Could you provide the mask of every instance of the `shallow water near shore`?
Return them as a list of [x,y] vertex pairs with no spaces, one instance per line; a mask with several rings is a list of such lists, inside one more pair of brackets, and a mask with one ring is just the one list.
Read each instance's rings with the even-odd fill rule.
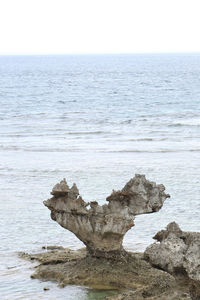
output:
[[[67,56],[0,57],[0,158],[0,226],[1,230],[0,257],[0,274],[1,278],[0,293],[2,299],[101,299],[104,295],[104,291],[95,291],[84,287],[68,286],[63,289],[58,288],[55,283],[30,280],[32,264],[17,257],[18,251],[39,252],[44,245],[60,245],[75,249],[84,246],[73,234],[62,228],[50,219],[49,212],[42,202],[50,196],[49,192],[56,183],[65,177],[70,184],[76,183],[85,201],[97,200],[102,204],[113,189],[121,189],[127,181],[137,173],[146,174],[147,179],[164,184],[171,198],[167,200],[159,213],[137,216],[135,220],[135,226],[125,235],[124,248],[134,251],[143,251],[147,245],[151,243],[153,235],[172,221],[176,221],[183,230],[200,231],[199,215],[200,203],[199,195],[200,177],[199,169],[200,161],[200,89],[199,85],[200,55],[145,55]],[[44,286],[51,289],[44,292]]]

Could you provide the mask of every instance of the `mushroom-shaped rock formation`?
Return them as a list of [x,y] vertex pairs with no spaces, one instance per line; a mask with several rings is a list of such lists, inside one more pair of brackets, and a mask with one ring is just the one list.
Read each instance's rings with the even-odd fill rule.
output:
[[51,210],[51,218],[59,223],[63,227],[74,233],[86,246],[89,254],[99,257],[113,257],[125,254],[122,244],[123,238],[125,234],[134,224],[134,216],[138,214],[149,213],[158,211],[162,206],[165,200],[165,199],[170,196],[164,193],[165,187],[162,185],[156,185],[156,183],[146,180],[145,175],[135,175],[135,177],[128,182],[121,191],[113,191],[111,195],[106,199],[109,203],[101,206],[95,201],[87,203],[82,199],[75,184],[70,189],[65,179],[55,185],[51,193],[54,196],[43,203]]

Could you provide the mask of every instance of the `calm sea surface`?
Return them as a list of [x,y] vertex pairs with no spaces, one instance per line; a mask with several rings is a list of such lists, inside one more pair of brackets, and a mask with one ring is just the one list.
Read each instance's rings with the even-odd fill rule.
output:
[[[167,193],[172,194],[160,212],[136,217],[135,226],[127,234],[124,240],[124,248],[141,251],[152,242],[152,236],[171,221],[177,221],[183,230],[200,231],[199,213],[200,207],[200,55],[166,55],[60,56],[26,56],[0,57],[0,241],[0,299],[6,300],[23,299],[59,299],[74,300],[101,299],[104,293],[77,286],[70,286],[60,290],[54,283],[29,279],[33,265],[18,258],[18,251],[38,252],[43,245],[61,245],[75,249],[83,246],[73,234],[62,228],[50,219],[49,211],[41,202],[48,198],[53,185],[65,177],[70,185],[75,181],[85,201],[97,200],[102,204],[113,189],[121,189],[127,181],[137,173],[145,174],[148,179],[165,184]],[[44,292],[42,287],[49,287],[50,291]]]

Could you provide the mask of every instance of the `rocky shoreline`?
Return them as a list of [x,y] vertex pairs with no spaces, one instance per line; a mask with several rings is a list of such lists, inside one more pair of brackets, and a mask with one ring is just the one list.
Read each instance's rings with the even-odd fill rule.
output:
[[154,299],[199,299],[192,297],[191,290],[191,286],[192,282],[186,277],[182,275],[174,276],[162,270],[152,267],[150,263],[146,261],[143,253],[134,253],[128,252],[126,256],[116,260],[104,258],[97,258],[87,255],[86,247],[75,251],[61,247],[57,248],[56,246],[48,248],[48,251],[36,254],[20,253],[20,257],[32,261],[38,261],[39,265],[35,267],[35,273],[30,277],[33,279],[56,281],[61,288],[69,284],[80,285],[84,285],[96,289],[105,289],[118,290],[117,294],[106,298],[119,300],[126,299],[134,299],[138,300],[147,299],[147,300]]
[[46,252],[35,254],[20,253],[21,258],[40,261],[36,271],[31,277],[43,280],[50,280],[58,282],[59,286],[63,287],[69,284],[82,285],[97,289],[110,289],[117,290],[118,294],[105,298],[120,300],[136,300],[149,299],[173,300],[177,299],[200,300],[200,233],[188,232],[183,232],[175,222],[170,223],[165,230],[158,232],[154,238],[156,242],[149,246],[144,253],[137,253],[127,252],[123,247],[122,243],[125,234],[134,224],[135,215],[142,214],[155,213],[161,209],[165,200],[170,197],[165,191],[164,185],[148,181],[145,176],[137,174],[120,191],[115,191],[106,199],[109,203],[101,206],[95,201],[86,203],[79,194],[79,190],[74,183],[70,189],[65,179],[54,186],[51,193],[53,197],[43,202],[51,212],[51,218],[65,228],[72,232],[85,244],[86,248],[75,251],[61,247],[52,246],[48,248]]

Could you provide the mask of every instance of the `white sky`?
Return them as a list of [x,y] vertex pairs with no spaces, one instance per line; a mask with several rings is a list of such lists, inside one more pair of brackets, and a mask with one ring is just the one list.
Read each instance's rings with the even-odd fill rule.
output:
[[98,53],[173,52],[200,52],[200,0],[0,0],[0,54],[33,54]]

